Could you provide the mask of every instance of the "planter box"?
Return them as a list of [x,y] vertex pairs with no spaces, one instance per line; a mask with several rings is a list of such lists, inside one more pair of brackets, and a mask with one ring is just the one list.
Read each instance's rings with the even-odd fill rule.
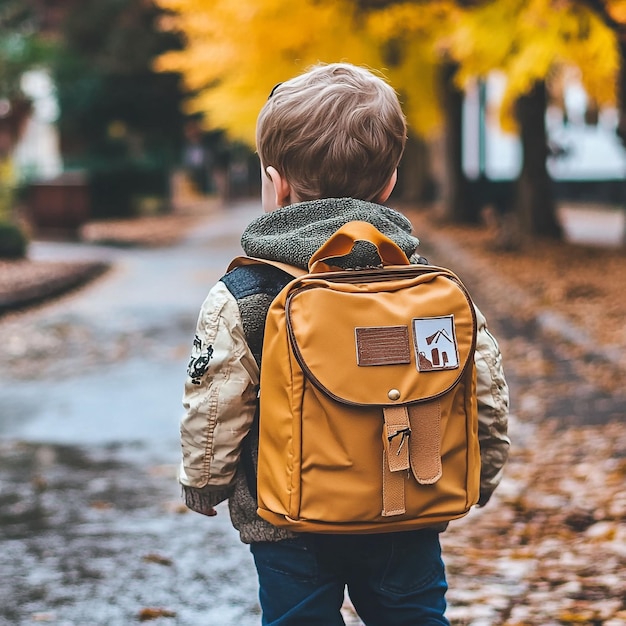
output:
[[33,226],[37,232],[52,232],[61,234],[76,235],[80,227],[90,219],[91,211],[90,189],[84,177],[77,175],[62,175],[53,180],[32,184],[29,188],[27,194],[28,213]]

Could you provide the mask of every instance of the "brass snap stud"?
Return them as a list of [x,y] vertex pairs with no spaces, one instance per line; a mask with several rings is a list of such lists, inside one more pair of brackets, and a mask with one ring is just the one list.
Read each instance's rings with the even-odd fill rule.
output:
[[388,393],[388,398],[393,401],[395,401],[399,399],[401,395],[400,391],[397,389],[390,389]]

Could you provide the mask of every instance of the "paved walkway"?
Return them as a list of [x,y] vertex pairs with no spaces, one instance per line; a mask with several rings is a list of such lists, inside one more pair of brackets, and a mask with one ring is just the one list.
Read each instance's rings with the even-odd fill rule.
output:
[[178,431],[181,392],[197,314],[207,291],[239,249],[239,236],[245,224],[259,211],[258,204],[245,204],[213,215],[182,244],[168,249],[118,250],[42,242],[33,246],[34,257],[51,259],[107,257],[115,267],[89,286],[49,304],[0,321],[0,551],[2,555],[0,625],[17,626],[40,622],[62,625],[124,626],[136,622],[143,609],[162,609],[177,616],[154,620],[154,624],[251,626],[259,623],[255,572],[247,548],[240,543],[223,506],[214,520],[182,511],[174,473],[179,454]]
[[561,207],[558,211],[559,216],[563,224],[565,237],[573,243],[581,243],[611,247],[621,247],[626,245],[626,209],[607,208],[581,203],[570,203]]

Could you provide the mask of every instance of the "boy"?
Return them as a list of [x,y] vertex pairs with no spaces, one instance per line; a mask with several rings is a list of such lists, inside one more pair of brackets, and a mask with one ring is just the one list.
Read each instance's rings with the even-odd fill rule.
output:
[[[256,408],[264,324],[270,302],[292,278],[275,267],[253,265],[237,268],[225,275],[209,293],[200,314],[186,386],[181,431],[183,454],[180,477],[188,507],[206,515],[215,515],[214,505],[228,498],[232,524],[239,530],[242,542],[250,544],[259,576],[263,625],[343,625],[340,611],[346,586],[358,614],[367,625],[444,625],[446,581],[438,534],[442,528],[368,535],[338,535],[298,534],[271,525],[256,515],[255,483],[257,451]],[[371,72],[348,64],[319,65],[305,73],[276,87],[258,117],[257,148],[261,163],[263,215],[252,222],[241,236],[245,254],[306,268],[311,255],[337,228],[352,220],[368,221],[399,245],[412,262],[420,262],[410,223],[404,216],[383,205],[393,190],[406,139],[406,124],[397,96],[389,85]],[[485,505],[499,481],[508,453],[507,422],[508,394],[498,346],[486,330],[484,317],[478,312],[477,366],[482,470],[480,504]],[[380,261],[374,248],[360,241],[345,259],[346,267],[377,266]]]

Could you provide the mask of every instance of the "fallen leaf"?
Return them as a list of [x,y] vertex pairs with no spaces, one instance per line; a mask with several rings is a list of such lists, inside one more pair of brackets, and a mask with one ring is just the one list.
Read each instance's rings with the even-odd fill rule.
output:
[[161,617],[176,617],[176,613],[172,611],[162,608],[143,608],[138,615],[138,619],[141,621],[147,621],[160,618]]
[[149,562],[156,563],[161,565],[170,566],[172,565],[172,560],[166,557],[156,554],[153,553],[146,555],[142,558],[145,562]]
[[112,503],[105,501],[97,500],[90,503],[90,507],[97,510],[107,510],[113,508],[113,507]]

